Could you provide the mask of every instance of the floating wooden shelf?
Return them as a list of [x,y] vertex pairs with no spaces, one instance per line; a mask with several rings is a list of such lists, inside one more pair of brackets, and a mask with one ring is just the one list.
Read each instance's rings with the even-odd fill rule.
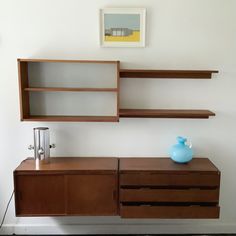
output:
[[[21,116],[21,121],[62,122],[117,122],[119,119],[119,61],[78,60],[61,60],[39,59],[18,59],[19,85]],[[83,99],[84,97],[89,98],[90,94],[81,95],[79,94],[72,94],[69,92],[96,92],[96,98],[98,102],[96,103],[95,98],[87,99],[86,109],[89,111],[81,112],[80,108],[85,106]],[[53,92],[53,94],[47,94],[43,92]],[[61,92],[66,92],[63,94],[58,94]],[[43,94],[35,94],[41,92]]]
[[61,116],[31,116],[23,118],[22,121],[31,121],[48,122],[114,122],[118,121],[118,117],[116,116],[63,116],[59,115]]
[[174,109],[176,110],[168,109],[120,109],[119,113],[120,117],[127,118],[191,118],[206,119],[210,117],[208,116],[215,116],[215,113],[212,112],[208,110],[184,110]]
[[185,79],[211,79],[213,73],[218,73],[218,71],[214,70],[145,70],[125,69],[121,69],[120,72],[120,78],[161,78],[176,79],[180,78]]
[[57,87],[28,87],[24,89],[24,91],[41,92],[116,92],[119,90],[116,88],[75,88]]
[[20,58],[16,60],[19,62],[17,63],[24,62],[40,62],[44,63],[45,61],[45,63],[49,62],[54,63],[93,63],[104,64],[102,63],[109,64],[116,64],[120,62],[118,61],[112,60],[114,61],[108,60],[110,61],[104,60],[70,60],[54,59],[24,59]]

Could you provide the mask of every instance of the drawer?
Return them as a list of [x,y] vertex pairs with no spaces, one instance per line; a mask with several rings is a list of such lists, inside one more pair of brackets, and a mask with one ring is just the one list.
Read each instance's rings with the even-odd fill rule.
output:
[[219,213],[220,209],[219,206],[150,206],[146,205],[134,206],[121,205],[120,208],[120,214],[122,218],[162,218],[171,219],[176,218],[180,219],[207,218],[219,218]]
[[144,188],[141,188],[137,189],[120,189],[120,202],[206,202],[217,203],[219,199],[219,190],[217,189],[158,189]]
[[144,172],[146,173],[125,173],[120,175],[120,185],[127,186],[194,186],[201,186],[218,187],[220,183],[220,174],[202,174],[198,173],[176,174],[160,174],[148,172]]

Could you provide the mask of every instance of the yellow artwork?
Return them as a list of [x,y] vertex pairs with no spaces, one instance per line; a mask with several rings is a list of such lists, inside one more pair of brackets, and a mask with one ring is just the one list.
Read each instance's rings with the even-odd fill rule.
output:
[[106,8],[101,10],[101,32],[100,37],[101,45],[107,47],[145,47],[145,24],[146,8]]

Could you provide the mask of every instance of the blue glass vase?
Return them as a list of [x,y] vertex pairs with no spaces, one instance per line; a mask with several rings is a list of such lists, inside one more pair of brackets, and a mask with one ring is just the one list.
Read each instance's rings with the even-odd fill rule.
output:
[[178,143],[172,146],[170,150],[170,154],[171,158],[174,162],[181,163],[186,163],[191,161],[193,156],[192,145],[187,145],[185,144],[187,140],[186,138],[178,136],[177,139],[177,141]]

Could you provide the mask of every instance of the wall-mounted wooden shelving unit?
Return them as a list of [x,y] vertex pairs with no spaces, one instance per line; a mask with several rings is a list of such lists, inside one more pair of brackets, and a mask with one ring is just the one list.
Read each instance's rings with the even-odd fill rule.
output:
[[[21,117],[21,121],[36,121],[49,122],[54,121],[63,122],[61,121],[70,122],[115,122],[119,120],[119,61],[75,60],[59,60],[37,59],[18,59]],[[93,104],[98,104],[97,107]],[[86,108],[90,106],[92,108]]]
[[[120,78],[127,78],[158,79],[211,79],[213,73],[218,73],[218,70],[148,70],[140,69],[142,70],[134,69],[120,69]],[[184,118],[207,119],[211,116],[216,116],[212,111],[200,109],[184,109],[186,110],[180,109],[124,109],[120,108],[120,117],[123,118]]]
[[[119,121],[119,118],[185,118],[206,119],[216,114],[211,111],[200,109],[137,109],[121,108],[119,102],[120,98],[120,78],[165,79],[211,79],[213,74],[219,72],[216,70],[161,70],[129,69],[120,69],[119,61],[71,60],[26,59],[18,59],[20,94],[21,121],[41,121],[46,122],[50,121],[65,122],[77,121],[94,122],[112,122]],[[91,104],[87,103],[83,104],[84,101],[90,100],[92,96],[83,97],[84,95],[91,93],[98,95],[92,104],[98,103],[101,110],[101,114],[97,114],[83,113],[83,109]],[[113,112],[104,112],[107,102]],[[91,84],[87,84],[91,79]],[[79,108],[79,102],[82,103]],[[112,99],[114,101],[111,105]]]

